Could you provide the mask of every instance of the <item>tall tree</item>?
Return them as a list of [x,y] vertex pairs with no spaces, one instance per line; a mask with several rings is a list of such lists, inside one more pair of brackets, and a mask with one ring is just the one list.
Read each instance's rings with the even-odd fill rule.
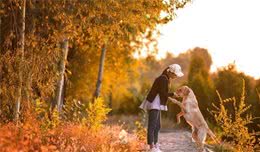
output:
[[[69,59],[71,63],[70,69],[72,70],[72,74],[69,79],[71,80],[72,84],[68,91],[69,95],[74,95],[77,99],[86,101],[92,96],[93,88],[96,88],[96,82],[98,78],[96,73],[98,73],[100,57],[96,52],[103,49],[101,48],[107,38],[106,53],[106,61],[104,73],[104,80],[102,83],[102,89],[101,94],[106,96],[110,94],[111,90],[111,85],[116,85],[121,81],[125,81],[125,79],[117,79],[116,83],[111,83],[113,78],[108,81],[107,75],[106,71],[118,73],[116,78],[120,78],[119,71],[123,71],[127,73],[128,66],[132,61],[132,53],[137,50],[143,47],[143,38],[149,41],[153,41],[153,34],[158,24],[163,24],[173,19],[174,13],[177,6],[175,1],[170,1],[167,3],[160,0],[156,0],[148,1],[149,0],[133,1],[129,0],[123,1],[115,1],[109,0],[107,1],[99,1],[94,3],[91,1],[82,4],[77,7],[79,14],[85,14],[84,19],[80,21],[85,26],[81,26],[76,30],[80,32],[76,39],[81,39],[75,41],[72,48],[75,52],[74,54],[70,54]],[[163,18],[161,15],[162,11],[166,14]],[[80,64],[85,66],[77,66]]]
[[189,71],[188,78],[188,86],[190,86],[194,92],[198,100],[199,104],[201,110],[204,115],[207,115],[207,108],[211,106],[214,99],[212,98],[213,94],[213,83],[210,78],[209,72],[212,61],[211,62],[211,57],[207,50],[202,48],[195,48],[191,53],[191,58]]
[[245,82],[245,92],[247,97],[250,96],[252,86],[251,85],[250,78],[243,73],[237,71],[236,67],[237,66],[233,63],[225,67],[218,69],[217,76],[214,80],[216,88],[222,96],[224,98],[236,97],[239,98],[241,94],[241,89],[243,84],[242,81],[244,78]]
[[[16,103],[23,103],[23,100],[29,100],[34,101],[39,98],[49,103],[55,94],[55,89],[59,80],[59,63],[62,52],[58,44],[65,36],[70,42],[70,51],[68,55],[68,70],[72,73],[69,78],[71,82],[68,89],[69,97],[87,101],[88,97],[92,97],[94,91],[97,78],[98,65],[100,56],[96,52],[102,49],[105,39],[109,42],[106,46],[106,64],[104,64],[104,73],[106,73],[103,78],[101,95],[107,95],[108,92],[114,92],[120,83],[123,84],[131,80],[126,76],[133,62],[132,53],[137,49],[143,47],[143,40],[144,38],[152,41],[152,34],[158,24],[163,24],[173,19],[175,9],[182,7],[175,1],[166,2],[159,0],[136,0],[116,1],[112,0],[102,1],[95,1],[91,0],[85,1],[78,0],[68,1],[40,1],[34,0],[30,1],[26,1],[26,17],[22,19],[23,14],[19,9],[24,7],[21,0],[5,0],[0,3],[1,24],[0,67],[1,81],[0,85],[1,89],[0,95],[1,101],[1,110],[8,110],[2,113],[9,117],[11,112],[16,114],[17,109],[23,110],[25,105]],[[16,46],[21,40],[21,33],[17,29],[18,25],[22,25],[23,20],[26,25],[24,39],[25,39],[23,53],[23,67],[20,66],[21,60],[21,46]],[[19,72],[22,68],[22,82]],[[167,16],[160,16],[163,11]],[[22,108],[16,108],[18,104]],[[115,77],[117,81],[111,79]],[[16,88],[22,88],[21,92],[20,90]],[[18,95],[20,91],[21,95]]]
[[1,31],[2,19],[0,15],[0,44],[2,39],[2,33]]
[[[245,87],[245,100],[246,102],[250,101],[248,100],[251,95],[252,86],[251,85],[251,81],[250,77],[246,76],[244,73],[240,72],[239,73],[237,69],[236,68],[235,62],[222,68],[218,69],[217,75],[214,81],[215,86],[218,91],[223,98],[236,98],[237,100],[241,98],[241,94],[243,86],[243,81],[244,79]],[[234,113],[234,109],[232,103],[228,103],[227,102],[226,107],[230,113]],[[255,110],[255,106],[253,106],[251,110],[253,114]],[[254,102],[253,103],[249,103],[255,105],[258,103]],[[216,102],[218,100],[216,96],[215,99]]]
[[103,71],[105,58],[106,49],[106,45],[104,44],[102,48],[101,53],[99,68],[97,81],[96,86],[95,94],[94,96],[95,98],[99,97],[101,88],[102,79],[103,75]]
[[20,107],[22,99],[22,95],[23,79],[23,74],[24,70],[23,69],[24,59],[24,55],[25,39],[25,23],[26,7],[26,0],[23,0],[22,11],[22,22],[21,33],[21,37],[19,43],[20,58],[18,70],[19,81],[18,84],[17,96],[16,111],[16,120],[18,124],[20,112]]
[[68,39],[64,39],[61,46],[62,52],[62,56],[60,60],[59,75],[59,79],[57,87],[56,101],[57,105],[58,112],[60,113],[62,109],[63,103],[62,94],[64,90],[65,76],[65,71],[67,59],[68,51]]

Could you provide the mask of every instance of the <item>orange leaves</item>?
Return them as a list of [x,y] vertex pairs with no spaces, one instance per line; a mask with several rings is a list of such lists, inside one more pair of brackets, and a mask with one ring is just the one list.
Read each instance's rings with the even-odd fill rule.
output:
[[110,127],[104,127],[98,132],[93,132],[85,127],[81,126],[82,125],[66,124],[62,125],[55,129],[44,132],[39,130],[38,126],[33,126],[34,122],[30,122],[32,127],[33,128],[28,129],[25,125],[18,128],[13,124],[11,123],[1,127],[0,130],[0,147],[1,151],[41,151],[45,152],[50,151],[98,151],[113,149],[116,151],[137,151],[140,147],[140,143],[134,135],[129,136],[127,143],[121,143],[119,137],[120,132],[122,128],[118,126]]
[[[80,96],[85,100],[92,94],[98,66],[100,48],[105,44],[108,46],[106,64],[107,71],[104,86],[109,90],[110,85],[116,85],[111,82],[110,75],[119,79],[118,84],[128,81],[127,73],[131,67],[132,52],[143,47],[142,37],[145,32],[150,31],[148,36],[146,37],[147,41],[154,41],[152,32],[159,23],[157,19],[161,14],[161,10],[170,14],[167,10],[174,5],[165,5],[162,0],[127,0],[121,1],[107,0],[97,1],[91,0],[83,1],[79,0],[69,1],[59,1],[47,0],[45,1],[29,1],[26,9],[25,56],[23,68],[24,80],[23,84],[28,84],[26,89],[32,98],[41,98],[51,100],[57,81],[58,64],[61,53],[59,43],[65,38],[69,39],[69,62],[68,67],[72,73],[69,78],[72,85],[68,85],[69,88],[67,92],[72,98]],[[1,31],[3,36],[1,50],[13,52],[12,57],[14,61],[11,62],[6,59],[2,60],[7,72],[3,76],[5,80],[4,85],[5,94],[3,98],[5,103],[9,103],[10,101],[14,101],[10,94],[15,95],[15,83],[10,86],[9,82],[17,82],[15,73],[16,67],[16,62],[19,61],[19,55],[14,52],[18,52],[17,45],[19,32],[19,26],[22,21],[19,8],[22,1],[16,0],[14,1],[4,1],[0,5],[0,14],[5,14],[1,19]],[[131,46],[132,42],[136,42],[136,44]],[[108,91],[104,91],[106,96]],[[11,112],[14,107],[10,107]]]

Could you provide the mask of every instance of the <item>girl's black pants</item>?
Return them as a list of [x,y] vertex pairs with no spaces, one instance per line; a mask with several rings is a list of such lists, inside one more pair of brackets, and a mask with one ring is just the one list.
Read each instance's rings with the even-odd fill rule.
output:
[[160,110],[154,109],[152,109],[148,111],[148,126],[147,137],[147,141],[149,145],[154,144],[156,144],[158,141],[158,136],[161,126],[161,114]]

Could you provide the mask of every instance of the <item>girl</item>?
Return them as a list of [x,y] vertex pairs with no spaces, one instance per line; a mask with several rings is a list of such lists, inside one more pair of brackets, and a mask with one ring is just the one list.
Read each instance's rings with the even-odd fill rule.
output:
[[160,76],[156,78],[148,94],[146,99],[140,106],[140,108],[148,111],[148,123],[147,142],[150,147],[150,151],[153,152],[161,152],[158,145],[158,136],[161,126],[161,110],[166,111],[167,111],[167,100],[169,96],[173,97],[175,93],[169,93],[169,88],[168,86],[170,82],[170,79],[174,79],[178,77],[182,77],[184,75],[182,72],[180,65],[176,64],[172,64],[167,67]]

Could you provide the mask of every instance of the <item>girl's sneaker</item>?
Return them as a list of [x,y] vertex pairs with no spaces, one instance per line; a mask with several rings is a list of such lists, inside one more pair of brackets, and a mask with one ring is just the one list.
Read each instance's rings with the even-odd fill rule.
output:
[[157,150],[157,152],[163,152],[160,150],[160,146],[157,142],[155,145],[155,147]]
[[150,148],[149,152],[160,152],[162,151],[157,151],[159,150],[155,147],[151,149]]

